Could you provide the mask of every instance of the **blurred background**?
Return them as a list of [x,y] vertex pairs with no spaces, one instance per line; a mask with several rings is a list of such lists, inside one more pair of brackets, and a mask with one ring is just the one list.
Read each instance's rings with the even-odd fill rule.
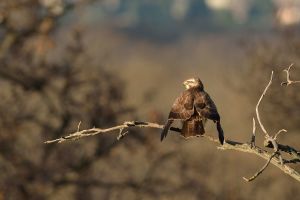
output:
[[[226,138],[244,142],[249,141],[252,130],[252,119],[257,101],[270,77],[271,69],[275,71],[274,83],[261,104],[261,117],[268,131],[272,134],[285,127],[289,133],[280,136],[279,142],[300,149],[299,138],[300,95],[298,84],[282,88],[279,83],[285,79],[285,74],[281,71],[293,62],[292,79],[300,79],[300,1],[295,0],[87,0],[0,0],[0,200],[35,199],[63,200],[68,199],[250,199],[295,199],[300,195],[299,183],[276,168],[271,166],[253,182],[247,184],[241,177],[250,177],[266,162],[252,155],[236,152],[217,150],[215,145],[202,138],[185,140],[172,132],[164,142],[160,143],[160,131],[151,129],[134,129],[121,141],[116,141],[117,134],[107,134],[69,143],[46,145],[42,142],[55,138],[77,130],[78,123],[82,121],[81,128],[108,127],[121,123],[125,120],[137,120],[164,123],[172,103],[183,89],[182,81],[191,77],[201,77],[206,89],[217,105],[221,116]],[[217,136],[214,124],[207,123],[207,134]],[[262,145],[262,134],[258,131],[258,145]]]

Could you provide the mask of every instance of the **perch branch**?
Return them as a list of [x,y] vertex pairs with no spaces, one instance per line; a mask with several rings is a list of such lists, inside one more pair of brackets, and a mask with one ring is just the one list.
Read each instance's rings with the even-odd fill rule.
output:
[[76,140],[80,139],[84,137],[94,136],[100,134],[112,132],[118,130],[119,130],[119,134],[118,139],[121,139],[124,135],[120,137],[120,136],[125,128],[134,127],[147,128],[147,127],[160,129],[164,126],[155,123],[145,122],[132,121],[128,121],[126,122],[125,122],[121,125],[116,126],[104,129],[98,128],[87,129],[85,130],[79,131],[79,130],[73,133],[66,136],[61,137],[53,140],[49,140],[45,142],[46,144],[55,143],[61,143],[70,140]]
[[[57,143],[61,143],[70,140],[76,140],[80,139],[84,137],[94,136],[100,134],[112,132],[118,130],[119,130],[119,134],[117,138],[118,140],[124,137],[128,132],[129,131],[123,132],[124,129],[132,127],[147,128],[163,129],[163,125],[160,125],[156,123],[147,122],[135,121],[127,121],[120,125],[116,126],[105,129],[97,128],[88,129],[80,131],[79,130],[79,125],[77,131],[66,136],[61,137],[53,140],[49,140],[43,143],[46,143],[44,144]],[[176,132],[180,132],[181,130],[177,128],[173,127],[169,129]]]
[[[127,128],[127,129],[135,127],[140,128],[146,128],[163,129],[163,125],[158,124],[156,123],[136,121],[128,121],[120,125],[105,129],[95,128],[84,130],[77,132],[71,134],[54,140],[50,140],[45,142],[46,144],[55,143],[61,143],[70,140],[75,140],[80,139],[84,137],[92,136],[104,133],[111,134],[118,130],[122,129]],[[250,147],[252,146],[246,143],[235,142],[237,141],[226,140],[224,144],[217,149],[224,150],[232,150],[249,153],[254,154],[266,160],[267,160],[273,155],[264,150],[258,147]],[[279,160],[276,156],[269,162],[271,163],[290,176],[300,182],[300,174],[292,168],[286,165],[281,165]],[[219,144],[218,140],[208,135],[204,135],[203,137],[214,143]],[[171,127],[171,131],[179,132],[182,130],[178,128]]]

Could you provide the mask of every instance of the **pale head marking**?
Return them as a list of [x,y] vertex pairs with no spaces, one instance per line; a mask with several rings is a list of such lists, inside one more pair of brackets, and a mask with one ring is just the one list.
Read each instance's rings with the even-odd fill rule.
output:
[[189,79],[188,79],[183,82],[183,84],[187,90],[188,89],[195,87],[199,87],[203,88],[203,85],[200,79],[198,78],[191,78]]

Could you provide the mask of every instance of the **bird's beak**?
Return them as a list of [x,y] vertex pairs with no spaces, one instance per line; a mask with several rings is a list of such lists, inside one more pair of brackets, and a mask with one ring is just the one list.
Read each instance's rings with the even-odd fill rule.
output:
[[182,84],[185,86],[186,86],[188,82],[186,81],[185,80]]

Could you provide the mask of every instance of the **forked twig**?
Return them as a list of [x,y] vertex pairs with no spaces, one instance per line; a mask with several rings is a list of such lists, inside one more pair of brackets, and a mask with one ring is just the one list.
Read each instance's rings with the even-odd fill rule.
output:
[[286,81],[281,83],[281,86],[288,86],[295,83],[300,83],[300,82],[299,80],[295,81],[292,81],[290,78],[290,71],[293,65],[294,65],[292,62],[288,68],[283,70],[285,73],[286,71],[286,79],[287,79]]
[[[261,102],[267,91],[271,85],[273,80],[273,70],[271,74],[270,80],[264,90],[261,96],[258,101],[258,102],[256,106],[256,117],[260,126],[262,130],[265,135],[265,139],[264,143],[267,144],[271,143],[272,144],[271,146],[274,150],[273,154],[272,154],[267,162],[262,168],[262,169],[258,171],[255,175],[248,179],[244,177],[243,176],[244,180],[248,181],[248,182],[253,180],[256,178],[266,169],[270,162],[273,157],[277,154],[281,165],[282,165],[283,167],[284,163],[283,159],[279,151],[279,148],[276,140],[280,133],[286,132],[288,132],[284,129],[279,130],[274,136],[270,136],[261,121],[259,111],[258,109]],[[253,117],[253,132],[251,141],[251,145],[252,147],[255,140],[255,121]]]
[[276,134],[275,133],[274,140],[277,140],[277,138],[281,133],[285,133],[288,131],[284,129],[279,130]]

